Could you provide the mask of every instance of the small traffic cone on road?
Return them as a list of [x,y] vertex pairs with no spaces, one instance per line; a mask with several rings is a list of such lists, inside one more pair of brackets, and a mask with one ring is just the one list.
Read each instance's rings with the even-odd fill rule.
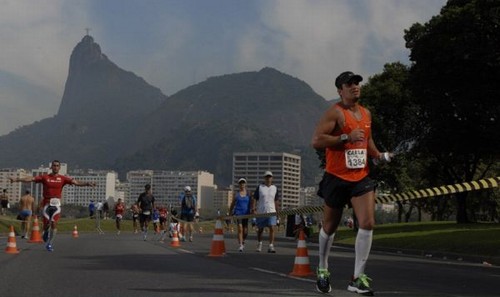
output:
[[72,233],[72,237],[74,238],[78,238],[79,236],[77,228],[77,225],[74,225],[74,229]]
[[10,229],[10,231],[8,237],[7,246],[5,250],[5,253],[12,254],[18,254],[19,252],[18,248],[17,250],[15,235],[14,227],[11,224]]
[[225,245],[224,241],[222,224],[220,220],[217,220],[216,222],[213,239],[211,246],[211,250],[209,256],[215,257],[220,256],[224,256],[226,251],[225,249]]
[[174,230],[172,235],[172,239],[170,243],[170,246],[173,247],[180,247],[180,242],[178,237],[178,233],[177,230]]
[[296,254],[293,271],[289,275],[301,277],[313,275],[314,274],[311,270],[305,238],[305,234],[304,234],[303,230],[300,230],[298,244]]
[[37,216],[34,216],[34,218],[32,230],[30,238],[28,241],[30,243],[43,243],[42,237],[41,237],[39,225]]

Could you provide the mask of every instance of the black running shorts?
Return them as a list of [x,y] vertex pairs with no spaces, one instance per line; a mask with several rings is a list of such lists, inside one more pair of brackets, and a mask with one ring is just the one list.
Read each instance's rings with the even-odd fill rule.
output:
[[325,172],[319,185],[319,189],[317,194],[325,200],[325,204],[333,208],[342,208],[346,205],[350,206],[350,201],[352,197],[356,197],[375,190],[377,185],[375,181],[371,179],[367,176],[359,181],[353,182],[347,181],[329,173]]

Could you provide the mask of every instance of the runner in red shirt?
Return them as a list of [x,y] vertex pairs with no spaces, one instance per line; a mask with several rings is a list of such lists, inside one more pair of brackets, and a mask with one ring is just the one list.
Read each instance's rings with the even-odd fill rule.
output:
[[59,174],[60,167],[60,163],[57,159],[51,162],[51,173],[37,176],[29,176],[21,178],[10,178],[10,182],[22,182],[26,183],[31,182],[39,183],[43,184],[43,199],[39,206],[42,210],[44,227],[43,239],[47,244],[46,249],[49,251],[54,251],[52,246],[54,238],[57,232],[57,223],[60,217],[61,211],[61,203],[63,187],[68,184],[78,186],[90,186],[94,187],[96,183],[78,181],[66,176]]
[[165,206],[160,206],[159,210],[160,216],[160,222],[161,236],[159,240],[161,242],[163,242],[165,235],[167,231],[167,220],[168,212]]
[[117,203],[116,203],[114,208],[116,219],[117,236],[118,235],[119,235],[121,231],[121,223],[126,207],[121,198],[119,198]]

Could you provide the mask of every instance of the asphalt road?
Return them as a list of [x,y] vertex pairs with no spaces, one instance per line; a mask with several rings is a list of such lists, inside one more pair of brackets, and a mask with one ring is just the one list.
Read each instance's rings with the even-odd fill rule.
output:
[[[43,244],[33,244],[17,237],[16,243],[21,252],[16,255],[0,252],[0,297],[37,295],[54,297],[63,296],[79,297],[106,296],[208,296],[263,296],[323,296],[315,291],[315,277],[293,278],[287,276],[293,269],[297,243],[289,239],[279,238],[276,244],[277,254],[255,253],[255,236],[250,236],[244,253],[238,253],[234,234],[224,234],[227,255],[223,257],[208,257],[214,234],[196,234],[193,242],[182,242],[179,248],[169,247],[170,239],[161,244],[151,236],[144,242],[140,234],[123,233],[118,236],[114,234],[81,233],[79,238],[73,238],[68,234],[57,234],[53,252],[47,252]],[[479,263],[468,263],[424,258],[372,252],[366,272],[374,279],[372,284],[377,296],[500,296],[495,286],[500,280],[500,267],[483,265]],[[346,291],[347,284],[353,270],[353,249],[334,247],[330,262],[333,290],[331,296],[357,296]],[[311,269],[315,270],[317,262],[317,244],[308,243],[308,247]],[[1,238],[5,243],[8,238]]]

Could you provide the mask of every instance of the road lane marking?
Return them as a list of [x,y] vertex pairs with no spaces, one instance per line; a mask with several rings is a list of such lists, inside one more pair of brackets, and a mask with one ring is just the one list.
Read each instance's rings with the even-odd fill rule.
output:
[[268,270],[263,269],[255,267],[250,267],[250,269],[265,273],[277,275],[279,276],[293,279],[307,282],[314,283],[317,281],[315,280],[305,278],[301,278],[292,276],[286,274]]

